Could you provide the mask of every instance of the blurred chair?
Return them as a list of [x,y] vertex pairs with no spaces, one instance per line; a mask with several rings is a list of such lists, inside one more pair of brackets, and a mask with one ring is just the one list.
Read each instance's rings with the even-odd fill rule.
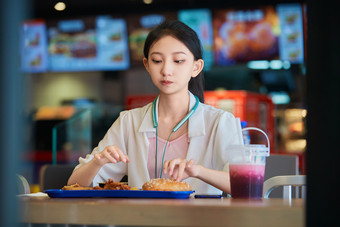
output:
[[306,176],[304,175],[287,175],[283,176],[278,176],[272,177],[268,179],[264,182],[263,189],[263,198],[267,198],[274,189],[281,186],[283,187],[283,193],[282,197],[285,199],[290,199],[294,196],[292,196],[292,188],[302,189],[300,190],[296,190],[295,196],[293,197],[297,198],[305,198],[306,188]]
[[46,164],[41,167],[39,175],[40,179],[40,190],[43,191],[47,189],[60,189],[64,186],[67,185],[67,182],[75,167],[75,165],[67,164],[55,164],[57,165],[50,164]]
[[[76,165],[68,164],[46,164],[41,167],[39,175],[40,179],[40,190],[43,191],[49,189],[60,189],[64,186],[67,185],[67,182],[74,169]],[[44,227],[42,226],[51,227],[72,227],[70,226],[79,227],[87,227],[87,225],[81,225],[47,224],[31,224],[32,227]],[[115,226],[97,225],[93,225],[93,227],[113,227]]]
[[28,182],[24,176],[17,174],[16,180],[17,188],[17,195],[24,194],[29,194],[30,192],[30,186]]
[[[298,175],[299,173],[299,169],[298,167],[299,163],[299,159],[297,155],[291,155],[273,154],[266,158],[266,166],[265,170],[264,181],[265,181],[272,177],[277,176],[294,175]],[[283,188],[283,186],[279,186],[281,187],[276,187],[270,194],[270,198],[282,198]],[[293,193],[293,197],[295,193],[295,191],[294,190]]]

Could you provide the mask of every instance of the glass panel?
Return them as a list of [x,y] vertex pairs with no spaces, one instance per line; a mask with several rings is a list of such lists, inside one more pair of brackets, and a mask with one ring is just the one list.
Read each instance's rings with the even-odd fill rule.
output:
[[78,163],[79,157],[84,157],[91,152],[92,148],[92,130],[91,109],[85,109],[77,113],[71,118],[57,125],[53,128],[52,135],[52,164],[71,164]]

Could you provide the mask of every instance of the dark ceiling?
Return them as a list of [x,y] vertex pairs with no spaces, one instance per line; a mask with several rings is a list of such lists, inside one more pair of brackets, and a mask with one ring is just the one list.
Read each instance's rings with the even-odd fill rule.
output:
[[[289,0],[256,0],[258,1],[250,0],[154,0],[153,3],[148,5],[144,4],[142,0],[32,0],[33,4],[33,17],[40,18],[52,18],[82,16],[104,14],[123,14],[121,15],[132,13],[145,13],[159,11],[168,11],[189,8],[212,8],[210,9],[225,7],[233,7],[258,6],[266,4],[272,4],[292,2],[305,2],[300,0],[291,1]],[[60,1],[66,2],[66,10],[60,12],[53,9],[53,6]]]

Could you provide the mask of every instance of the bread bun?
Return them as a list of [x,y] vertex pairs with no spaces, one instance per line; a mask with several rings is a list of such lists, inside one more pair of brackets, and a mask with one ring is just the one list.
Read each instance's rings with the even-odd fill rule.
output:
[[166,178],[155,178],[157,179],[152,179],[143,184],[142,188],[143,190],[162,191],[190,191],[192,190],[191,186],[187,183],[183,181],[182,182],[178,182],[178,181]]

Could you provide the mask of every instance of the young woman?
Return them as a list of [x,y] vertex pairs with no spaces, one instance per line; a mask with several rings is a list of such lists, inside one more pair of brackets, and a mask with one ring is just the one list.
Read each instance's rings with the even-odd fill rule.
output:
[[140,188],[147,181],[153,178],[172,178],[179,181],[184,180],[189,183],[196,192],[214,194],[223,192],[230,193],[227,154],[229,145],[242,143],[241,128],[239,120],[229,113],[203,104],[203,77],[201,73],[203,65],[201,45],[196,33],[188,26],[179,21],[165,21],[150,32],[145,42],[143,62],[154,84],[159,90],[159,96],[151,103],[143,107],[127,111],[123,111],[91,154],[79,159],[79,164],[75,169],[68,182],[69,185],[77,183],[84,186],[97,185],[101,182],[105,182],[110,178],[118,182],[124,175],[128,175],[129,186]]

